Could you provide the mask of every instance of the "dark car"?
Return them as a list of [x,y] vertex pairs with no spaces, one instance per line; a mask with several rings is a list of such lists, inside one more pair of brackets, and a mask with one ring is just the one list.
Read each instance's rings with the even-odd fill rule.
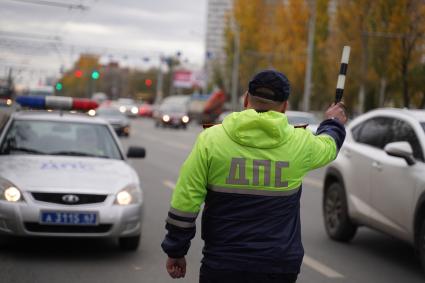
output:
[[126,115],[122,113],[117,109],[113,107],[110,107],[106,108],[100,108],[96,110],[96,115],[108,121],[115,131],[119,136],[129,136],[130,134],[130,122]]
[[190,120],[187,111],[188,111],[186,105],[176,104],[162,104],[159,108],[157,112],[155,125],[158,127],[160,126],[165,127],[181,128],[186,129],[188,124]]

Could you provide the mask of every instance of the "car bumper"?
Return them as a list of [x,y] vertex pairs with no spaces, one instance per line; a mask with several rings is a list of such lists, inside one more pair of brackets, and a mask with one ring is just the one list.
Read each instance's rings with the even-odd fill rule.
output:
[[[15,203],[11,203],[4,201],[0,201],[0,235],[27,236],[80,237],[126,237],[139,235],[141,231],[143,205],[141,203],[123,206],[113,204],[114,200],[114,196],[109,196],[104,203],[98,204],[70,205],[63,205],[29,200],[25,202]],[[98,220],[98,224],[93,226],[85,225],[60,225],[54,224],[46,225],[40,223],[40,216],[42,211],[75,212],[93,212],[97,214]]]

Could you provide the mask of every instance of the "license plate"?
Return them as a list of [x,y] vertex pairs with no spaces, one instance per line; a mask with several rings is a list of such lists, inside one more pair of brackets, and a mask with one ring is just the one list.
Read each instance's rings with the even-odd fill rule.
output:
[[47,212],[41,212],[40,217],[40,224],[57,225],[91,225],[93,226],[98,224],[98,216],[96,212],[62,212],[51,211]]

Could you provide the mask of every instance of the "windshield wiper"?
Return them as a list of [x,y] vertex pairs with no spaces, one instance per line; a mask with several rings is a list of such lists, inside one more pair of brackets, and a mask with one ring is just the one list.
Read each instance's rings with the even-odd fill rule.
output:
[[79,156],[92,157],[101,158],[105,158],[109,159],[110,157],[103,155],[99,155],[87,153],[75,151],[60,151],[56,152],[48,153],[51,155],[58,155],[75,156]]
[[41,155],[46,155],[47,153],[39,151],[34,149],[23,147],[8,147],[4,152],[16,151],[20,151],[28,153],[36,154]]

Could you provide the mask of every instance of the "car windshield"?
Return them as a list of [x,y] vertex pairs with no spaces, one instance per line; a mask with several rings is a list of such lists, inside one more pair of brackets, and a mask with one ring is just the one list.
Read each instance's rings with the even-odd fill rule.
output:
[[289,124],[295,125],[300,124],[318,124],[318,122],[314,116],[299,115],[289,114],[287,115]]
[[98,109],[96,112],[97,115],[102,116],[111,116],[124,117],[124,116],[118,109],[110,108],[108,109]]
[[24,120],[15,120],[9,128],[5,138],[0,146],[0,154],[4,155],[11,154],[27,154],[50,155],[80,156],[118,159],[122,159],[119,149],[112,135],[107,126],[99,124],[64,122]]
[[120,99],[119,98],[118,103],[123,104],[131,105],[136,103],[135,102],[133,99],[127,99],[123,98],[125,99]]
[[186,109],[187,108],[183,105],[179,105],[169,104],[167,105],[165,105],[161,106],[161,111],[168,113],[183,113],[187,112]]

